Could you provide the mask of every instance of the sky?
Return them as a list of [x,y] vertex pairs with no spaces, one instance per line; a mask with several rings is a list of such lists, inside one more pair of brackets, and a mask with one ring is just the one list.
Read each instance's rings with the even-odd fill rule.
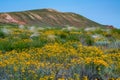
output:
[[0,12],[5,12],[22,11],[35,9],[50,8],[55,9],[62,12],[73,12],[84,16],[92,20],[101,24],[108,25],[112,25],[118,28],[120,28],[120,0],[0,0]]

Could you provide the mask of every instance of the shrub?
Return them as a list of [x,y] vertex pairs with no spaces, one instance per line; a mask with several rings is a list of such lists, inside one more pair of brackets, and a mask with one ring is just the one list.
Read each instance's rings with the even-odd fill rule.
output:
[[0,28],[0,38],[4,38],[5,36],[5,35]]

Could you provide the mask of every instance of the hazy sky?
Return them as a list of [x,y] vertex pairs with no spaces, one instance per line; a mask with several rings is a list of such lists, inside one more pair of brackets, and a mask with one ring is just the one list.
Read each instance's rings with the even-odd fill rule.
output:
[[111,25],[115,25],[113,26],[120,28],[120,0],[0,0],[0,12],[4,12],[19,11],[35,9],[47,8],[51,8],[55,9],[59,11],[66,12],[74,12],[82,15],[90,19],[99,23],[107,25],[107,24]]

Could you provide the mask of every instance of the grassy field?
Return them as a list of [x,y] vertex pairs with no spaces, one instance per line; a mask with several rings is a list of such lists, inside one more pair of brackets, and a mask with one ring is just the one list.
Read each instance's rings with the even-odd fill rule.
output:
[[37,27],[31,26],[33,27],[24,26],[20,25],[22,26],[1,26],[0,29],[0,80],[120,80],[120,30],[118,29],[96,28],[95,27],[82,29],[77,28],[73,27],[58,28],[44,27]]

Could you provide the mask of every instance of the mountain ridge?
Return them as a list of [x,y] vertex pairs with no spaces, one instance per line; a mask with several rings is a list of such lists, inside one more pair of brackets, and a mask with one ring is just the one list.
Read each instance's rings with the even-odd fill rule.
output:
[[33,26],[31,25],[44,26],[60,26],[64,27],[66,25],[78,27],[94,27],[105,26],[101,24],[100,24],[85,17],[81,15],[71,12],[60,12],[56,10],[48,8],[44,8],[46,9],[39,9],[31,10],[16,12],[8,12],[0,13],[0,24],[13,24],[24,25],[28,25]]

